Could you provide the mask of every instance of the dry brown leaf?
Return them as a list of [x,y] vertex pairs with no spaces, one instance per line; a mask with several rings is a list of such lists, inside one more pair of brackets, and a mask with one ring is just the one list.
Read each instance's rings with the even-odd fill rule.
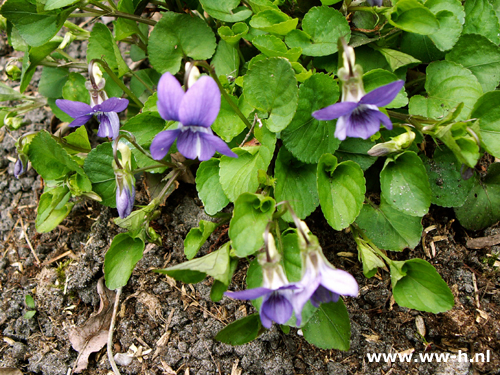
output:
[[495,235],[484,237],[475,238],[471,238],[467,240],[467,247],[470,249],[481,249],[488,246],[492,246],[500,243],[500,234],[495,234]]
[[0,368],[0,375],[23,375],[23,374],[19,369],[15,368]]
[[92,314],[86,322],[81,327],[74,327],[69,330],[69,339],[73,347],[79,354],[77,361],[74,367],[74,372],[78,373],[87,368],[89,355],[102,349],[106,344],[111,320],[115,293],[106,288],[103,281],[104,277],[98,280],[97,288],[100,298],[100,305],[97,313]]

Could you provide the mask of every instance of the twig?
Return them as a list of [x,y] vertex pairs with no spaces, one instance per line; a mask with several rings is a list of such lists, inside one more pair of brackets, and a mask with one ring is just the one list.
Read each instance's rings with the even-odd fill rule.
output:
[[35,252],[30,240],[29,239],[26,232],[24,227],[24,223],[22,217],[20,217],[21,227],[22,230],[27,243],[30,248],[33,255],[37,263],[37,265],[40,265],[41,263]]
[[113,339],[113,335],[117,312],[120,298],[122,290],[122,286],[116,290],[115,302],[113,309],[112,317],[109,330],[107,346],[107,350],[108,358],[112,368],[115,375],[121,375],[114,360],[113,355],[112,347]]

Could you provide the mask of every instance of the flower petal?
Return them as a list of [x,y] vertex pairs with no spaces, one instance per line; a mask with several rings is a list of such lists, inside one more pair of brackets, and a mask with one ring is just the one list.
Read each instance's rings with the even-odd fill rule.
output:
[[155,160],[159,160],[163,159],[168,152],[170,148],[181,131],[178,129],[173,130],[169,130],[163,131],[157,134],[153,140],[150,147],[150,151],[152,156]]
[[93,107],[94,112],[95,111],[106,112],[120,112],[126,109],[129,103],[130,102],[126,99],[119,98],[115,97],[113,97],[104,101],[100,104]]
[[346,139],[346,135],[347,129],[350,123],[349,122],[349,116],[341,116],[337,121],[334,136],[338,139],[342,141]]
[[404,85],[404,80],[398,80],[385,85],[380,87],[370,92],[362,97],[359,103],[362,104],[370,104],[375,105],[378,107],[383,107],[391,103]]
[[180,104],[179,113],[180,122],[186,126],[192,125],[210,127],[217,117],[220,109],[221,101],[221,95],[218,87],[216,83],[211,77],[203,76],[186,92]]
[[[63,99],[57,99],[56,104],[61,110],[73,118],[76,118],[81,116],[88,115],[93,113],[92,107],[85,103],[76,101],[72,101]],[[79,126],[83,124],[78,125],[73,126]]]
[[347,125],[346,130],[346,135],[350,137],[355,137],[360,138],[367,139],[376,133],[380,128],[380,124],[381,120],[378,114],[380,111],[374,106],[370,106],[376,109],[369,108],[367,104],[362,106],[358,107],[356,111],[351,114],[346,121]]
[[[239,156],[238,155],[234,153],[224,141],[217,136],[213,134],[205,133],[200,133],[200,136],[206,140],[206,141],[211,143],[215,150],[224,155],[237,158]],[[206,159],[202,157],[204,156],[199,156],[199,160],[202,161],[208,160],[214,155],[212,154]]]
[[331,268],[325,264],[321,270],[321,285],[332,292],[341,295],[346,295],[356,297],[358,293],[359,288],[357,283],[353,276],[347,272],[343,270]]
[[167,72],[161,76],[158,86],[158,99],[157,104],[158,110],[162,118],[168,121],[172,120],[175,121],[179,121],[179,112],[180,104],[185,94],[179,82],[171,73]]
[[314,294],[312,295],[310,300],[312,304],[314,307],[318,307],[322,303],[337,302],[339,298],[339,295],[333,292],[332,292],[321,285],[316,289],[316,290]]
[[185,157],[189,159],[196,159],[197,157],[202,161],[209,160],[215,153],[215,148],[212,141],[212,137],[204,137],[210,135],[199,131],[193,131],[189,129],[192,127],[188,127],[188,129],[184,131],[179,135],[177,143],[177,148],[181,154]]
[[301,325],[301,313],[304,306],[314,293],[320,284],[320,278],[318,274],[313,270],[306,268],[305,272],[301,281],[295,284],[299,289],[294,292],[291,300],[293,308],[295,312],[297,321],[297,325]]
[[272,289],[267,288],[263,287],[259,287],[257,288],[249,289],[241,291],[233,292],[229,291],[224,293],[224,295],[234,299],[247,300],[253,300],[263,296],[272,292]]
[[123,219],[130,215],[131,211],[132,211],[135,200],[135,188],[133,185],[131,190],[125,186],[120,192],[120,189],[117,185],[116,196],[116,206],[118,211],[119,217]]
[[77,117],[67,126],[72,127],[78,127],[85,124],[87,122],[92,118],[92,115],[84,115],[82,116]]
[[325,120],[330,120],[338,118],[342,116],[350,114],[358,105],[358,103],[352,102],[341,102],[329,106],[314,112],[313,112],[312,116],[317,119],[327,121]]
[[388,116],[384,115],[386,114],[380,111],[376,111],[376,113],[375,114],[388,130],[392,130],[393,126],[392,122],[391,121]]
[[277,292],[273,292],[262,304],[261,309],[261,315],[263,314],[271,320],[279,324],[283,324],[287,322],[291,317],[293,312],[293,308],[290,302],[287,297],[284,293]]
[[97,135],[100,137],[106,137],[114,139],[119,135],[120,122],[118,116],[116,112],[104,112],[104,113],[97,115],[97,117],[100,123]]

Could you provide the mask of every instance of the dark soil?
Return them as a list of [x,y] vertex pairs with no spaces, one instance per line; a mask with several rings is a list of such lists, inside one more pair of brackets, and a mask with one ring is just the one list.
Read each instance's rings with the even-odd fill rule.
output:
[[[353,273],[360,286],[360,297],[344,299],[351,317],[351,349],[346,352],[319,349],[306,342],[294,328],[287,336],[275,325],[252,343],[235,348],[213,340],[216,333],[229,323],[254,311],[251,304],[226,298],[217,304],[210,300],[210,278],[196,285],[184,285],[150,270],[185,261],[182,242],[190,229],[197,226],[200,219],[208,220],[193,185],[182,183],[162,209],[162,216],[152,224],[162,236],[162,246],[148,245],[144,257],[137,265],[129,282],[123,291],[114,338],[114,353],[137,352],[129,366],[119,366],[122,374],[392,374],[500,374],[500,280],[495,261],[500,252],[499,245],[472,250],[466,247],[467,239],[500,233],[497,225],[480,232],[465,231],[454,218],[453,211],[435,208],[424,218],[424,246],[389,256],[401,259],[420,257],[432,263],[454,293],[456,305],[451,311],[435,315],[399,307],[392,298],[389,273],[382,270],[368,281],[362,274],[355,244],[348,233],[333,231],[317,211],[308,221],[309,228],[318,236],[327,256],[334,265]],[[0,316],[0,367],[15,367],[27,374],[62,375],[70,373],[78,357],[68,338],[69,328],[82,325],[99,307],[98,281],[103,275],[103,259],[114,235],[121,230],[111,222],[118,212],[87,201],[77,203],[68,218],[50,234],[36,234],[34,223],[42,182],[33,170],[18,180],[12,175],[16,156],[14,142],[21,133],[0,129]],[[469,363],[450,360],[446,363],[368,362],[367,353],[399,353],[414,349],[414,357],[421,353],[456,353],[460,350],[469,354],[490,352],[490,362]],[[91,355],[86,374],[109,374],[110,368],[105,349]],[[40,109],[27,115],[32,122],[24,131],[50,129],[51,113]],[[243,288],[246,263],[241,262],[230,289]],[[221,230],[212,235],[201,251],[205,254],[212,245],[220,245],[225,238]],[[23,318],[28,309],[25,303],[26,294],[34,297],[37,315],[30,319]],[[419,335],[416,325],[417,318],[422,316],[426,329],[425,338]],[[6,46],[0,44],[1,55],[9,52]],[[0,66],[5,66],[6,55],[0,58]]]

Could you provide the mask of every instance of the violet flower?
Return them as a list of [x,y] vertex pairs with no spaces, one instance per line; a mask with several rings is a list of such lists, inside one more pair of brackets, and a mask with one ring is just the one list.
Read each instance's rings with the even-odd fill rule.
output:
[[124,184],[117,184],[116,195],[116,206],[118,211],[119,217],[123,219],[130,215],[132,211],[134,205],[135,199],[135,185],[128,183],[127,179],[124,179]]
[[235,153],[231,151],[227,144],[214,134],[210,127],[219,113],[221,101],[219,88],[216,83],[211,77],[203,76],[185,93],[180,84],[174,76],[167,72],[161,78],[158,85],[158,110],[162,118],[168,121],[179,121],[178,128],[174,130],[166,130],[157,134],[150,147],[152,157],[157,160],[163,159],[176,139],[178,151],[185,157],[189,159],[209,160],[217,151],[227,156],[238,157]]
[[97,135],[100,137],[108,137],[114,139],[118,136],[120,124],[117,112],[121,112],[127,108],[129,101],[125,99],[113,97],[108,99],[104,100],[99,103],[95,103],[91,106],[82,102],[60,99],[56,100],[56,105],[64,112],[75,119],[68,125],[71,127],[77,127],[83,125],[90,120],[93,115],[96,115],[99,122],[100,123]]
[[27,168],[28,161],[26,156],[22,155],[23,156],[19,155],[17,161],[15,162],[14,169],[14,175],[18,180],[20,176],[26,172]]
[[367,2],[370,6],[374,7],[372,6],[382,6],[383,0],[367,0]]
[[378,108],[388,105],[396,96],[404,85],[404,81],[398,80],[378,88],[366,94],[361,90],[346,90],[346,95],[343,94],[342,101],[314,112],[313,117],[319,120],[330,120],[338,118],[334,136],[340,140],[345,140],[346,136],[367,139],[379,131],[381,122],[388,130],[392,130],[392,123],[388,116],[381,112]]
[[120,218],[123,219],[131,214],[135,201],[135,180],[132,168],[132,156],[130,148],[125,144],[119,141],[117,148],[121,154],[120,166],[118,166],[114,159],[112,163],[114,169],[116,185],[116,206]]
[[302,258],[303,275],[301,280],[294,285],[298,288],[294,292],[292,302],[297,320],[297,326],[301,325],[301,312],[309,299],[314,307],[319,307],[320,303],[337,302],[341,294],[354,297],[358,296],[358,285],[354,277],[347,272],[333,267],[325,257],[323,253],[316,237],[309,234],[309,230],[305,224],[301,221],[301,227],[298,231],[299,239],[299,247],[301,248]]

